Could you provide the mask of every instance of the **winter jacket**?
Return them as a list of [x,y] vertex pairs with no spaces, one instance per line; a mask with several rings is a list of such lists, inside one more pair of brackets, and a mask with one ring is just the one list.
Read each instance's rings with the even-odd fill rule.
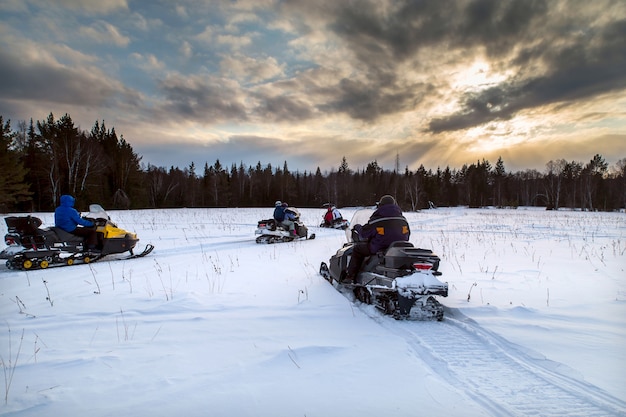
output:
[[284,220],[293,221],[297,220],[296,219],[296,213],[288,208],[289,207],[283,207],[284,209]]
[[408,223],[402,213],[400,207],[394,204],[387,204],[379,207],[372,215],[366,225],[356,225],[355,227],[359,234],[359,239],[369,241],[369,249],[371,253],[375,253],[389,247],[394,241],[408,241],[410,236],[410,229]]
[[324,220],[326,224],[332,224],[333,220],[333,213],[330,208],[329,208],[325,215],[324,216]]
[[74,207],[75,199],[70,195],[62,195],[60,198],[60,206],[56,208],[54,215],[55,221],[55,226],[63,230],[72,233],[76,228],[78,224],[86,227],[91,227],[95,225],[91,221],[83,219]]
[[285,208],[281,206],[276,206],[273,214],[273,218],[278,222],[282,222],[285,218]]

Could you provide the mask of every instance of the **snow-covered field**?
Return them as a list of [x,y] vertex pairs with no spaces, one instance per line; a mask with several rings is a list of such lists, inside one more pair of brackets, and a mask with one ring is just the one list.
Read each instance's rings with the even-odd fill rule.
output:
[[[440,254],[442,278],[449,283],[450,295],[439,300],[447,307],[443,322],[402,322],[380,315],[374,308],[349,301],[317,274],[320,266],[346,241],[342,231],[317,228],[324,210],[301,209],[302,219],[317,236],[315,240],[269,245],[255,244],[256,221],[272,215],[269,209],[202,209],[113,211],[108,214],[122,227],[139,233],[139,247],[152,242],[156,248],[149,257],[25,272],[0,268],[0,353],[2,365],[0,416],[266,416],[270,417],[395,416],[626,416],[626,215],[617,213],[554,212],[534,209],[500,210],[440,209],[406,214],[412,229],[411,242]],[[41,213],[45,225],[52,225],[52,213]],[[342,209],[344,216],[350,219],[355,209]]]

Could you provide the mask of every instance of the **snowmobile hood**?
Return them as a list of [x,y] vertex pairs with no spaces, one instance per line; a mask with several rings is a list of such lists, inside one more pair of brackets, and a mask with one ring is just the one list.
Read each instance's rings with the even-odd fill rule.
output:
[[60,203],[62,206],[73,207],[75,203],[75,198],[70,195],[62,195],[60,198]]

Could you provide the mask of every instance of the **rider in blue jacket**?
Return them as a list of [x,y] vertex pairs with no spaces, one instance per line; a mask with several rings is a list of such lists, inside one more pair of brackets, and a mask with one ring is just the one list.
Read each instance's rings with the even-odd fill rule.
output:
[[[74,207],[75,199],[72,195],[62,195],[60,198],[60,204],[56,209],[54,214],[55,222],[55,226],[67,232],[84,238],[87,245],[87,249],[96,249],[97,243],[97,237],[93,222],[82,218],[79,213]],[[79,225],[84,227],[78,227]]]

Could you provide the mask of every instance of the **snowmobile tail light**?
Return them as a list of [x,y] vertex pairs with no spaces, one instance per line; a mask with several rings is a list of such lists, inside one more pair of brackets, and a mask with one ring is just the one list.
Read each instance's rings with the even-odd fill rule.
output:
[[7,236],[6,238],[5,236],[5,243],[7,246],[16,245],[15,239],[12,237]]
[[432,269],[433,265],[429,263],[414,263],[413,266],[416,270],[425,271]]

